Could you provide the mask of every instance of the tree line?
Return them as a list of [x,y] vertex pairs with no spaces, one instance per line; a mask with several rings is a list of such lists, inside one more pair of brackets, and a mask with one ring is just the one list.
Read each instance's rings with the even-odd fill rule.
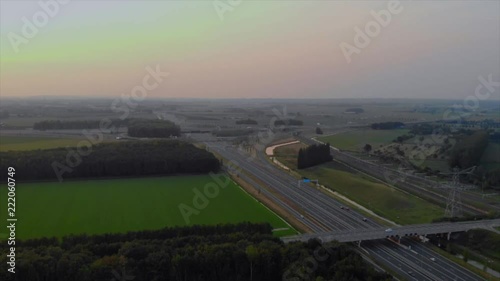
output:
[[452,168],[458,167],[463,169],[478,165],[489,141],[489,134],[485,131],[476,131],[472,134],[464,137],[455,145],[451,152],[449,160],[449,166]]
[[399,129],[404,127],[404,123],[400,122],[383,122],[379,123],[375,123],[371,124],[371,128],[375,130],[388,130]]
[[[82,156],[79,165],[73,165],[75,155],[68,151],[76,151],[76,149],[57,148],[45,150],[0,152],[0,169],[6,171],[9,166],[16,168],[16,180],[54,180],[58,178],[57,171],[68,171],[64,174],[64,178],[84,178],[157,175],[164,175],[188,173],[200,173],[217,172],[220,168],[220,162],[214,155],[187,142],[168,140],[156,140],[152,141],[129,141],[110,143],[104,143],[92,146],[87,156]],[[6,173],[1,173],[0,180],[6,180]]]
[[308,146],[307,148],[301,148],[298,153],[297,165],[298,169],[302,169],[310,167],[330,161],[334,158],[330,154],[330,144],[328,143],[326,144],[321,144]]
[[256,120],[250,119],[246,119],[242,120],[237,120],[235,123],[239,125],[258,125],[258,122]]
[[[47,130],[56,130],[79,129],[96,129],[100,128],[101,124],[101,120],[45,120],[34,123],[33,129],[42,131]],[[128,124],[129,119],[122,120],[118,119],[110,119],[111,123],[116,127],[125,126]]]
[[[16,250],[16,275],[8,272],[8,256],[0,255],[0,280],[47,281],[98,281],[121,280],[148,281],[236,281],[317,280],[370,280],[374,281],[391,280],[389,275],[377,272],[357,253],[349,246],[335,242],[324,244],[316,240],[286,244],[272,235],[272,227],[268,224],[256,224],[244,223],[235,225],[200,226],[171,228],[153,231],[130,232],[125,234],[81,235],[64,237],[60,240],[53,238],[19,241]],[[1,243],[0,248],[1,253],[8,253],[8,243]]]
[[131,119],[128,123],[128,135],[133,137],[164,138],[172,136],[180,136],[181,130],[179,126],[170,121],[166,120],[135,119]]
[[[170,121],[166,120],[135,118],[128,119],[108,119],[112,125],[106,127],[128,127],[128,135],[134,137],[157,138],[166,138],[172,136],[180,136],[181,132],[180,127]],[[33,127],[36,130],[54,130],[77,129],[97,129],[103,126],[103,120],[46,120],[35,123]]]

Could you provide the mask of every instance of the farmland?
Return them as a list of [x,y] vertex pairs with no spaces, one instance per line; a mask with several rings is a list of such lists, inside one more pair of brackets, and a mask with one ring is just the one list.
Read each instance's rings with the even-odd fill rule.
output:
[[[440,207],[425,201],[417,197],[405,193],[390,187],[361,174],[337,162],[332,162],[298,171],[302,175],[314,179],[318,179],[321,184],[345,196],[379,215],[387,218],[399,224],[405,224],[426,223],[430,222],[434,219],[442,217],[444,210]],[[296,170],[296,155],[293,151],[298,149],[303,145],[299,144],[280,147],[275,150],[275,154],[280,161],[291,168]]]
[[[220,188],[219,194],[208,201],[208,205],[204,208],[196,209],[192,199],[195,197],[194,189],[203,192],[205,184],[215,182],[209,175],[200,176],[184,176],[80,181],[69,181],[62,183],[49,182],[41,183],[18,183],[16,208],[18,220],[17,236],[21,239],[44,237],[61,237],[65,235],[82,233],[96,234],[158,229],[169,226],[181,226],[199,224],[235,223],[244,221],[257,222],[269,222],[275,229],[283,229],[274,233],[279,236],[295,234],[297,233],[280,218],[250,196],[231,181],[226,188]],[[195,209],[195,213],[188,217],[191,223],[187,224],[179,209],[179,204],[184,204]],[[1,210],[0,218],[5,221],[5,210]],[[3,199],[7,190],[4,185],[1,190]]]
[[322,137],[318,140],[325,142],[329,142],[331,145],[340,149],[355,151],[362,151],[364,144],[370,144],[374,148],[384,144],[390,143],[393,140],[399,136],[406,134],[409,130],[402,129],[394,130],[371,130],[367,130],[357,131],[350,131],[333,135]]
[[13,151],[28,150],[47,149],[61,147],[70,146],[75,147],[82,138],[67,138],[45,137],[36,137],[14,136],[0,136],[0,151]]

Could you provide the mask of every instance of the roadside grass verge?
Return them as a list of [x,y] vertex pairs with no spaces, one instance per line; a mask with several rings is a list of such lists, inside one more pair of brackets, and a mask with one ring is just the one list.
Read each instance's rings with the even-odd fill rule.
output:
[[439,206],[428,202],[418,197],[401,191],[379,182],[348,167],[338,162],[334,161],[306,169],[300,170],[296,170],[296,155],[293,151],[298,151],[300,145],[296,144],[289,147],[286,146],[275,149],[275,154],[278,160],[303,176],[313,179],[318,179],[320,183],[328,188],[341,194],[379,215],[397,223],[402,225],[407,224],[430,223],[434,220],[443,216],[444,210]]

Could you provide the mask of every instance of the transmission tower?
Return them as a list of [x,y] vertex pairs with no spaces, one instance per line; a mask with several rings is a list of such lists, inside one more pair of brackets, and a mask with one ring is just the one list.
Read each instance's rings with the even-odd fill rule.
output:
[[458,217],[462,215],[461,189],[460,182],[460,175],[467,174],[471,174],[475,170],[476,166],[460,171],[459,172],[459,168],[455,168],[452,174],[452,182],[450,187],[450,191],[448,196],[447,201],[445,212],[445,217]]

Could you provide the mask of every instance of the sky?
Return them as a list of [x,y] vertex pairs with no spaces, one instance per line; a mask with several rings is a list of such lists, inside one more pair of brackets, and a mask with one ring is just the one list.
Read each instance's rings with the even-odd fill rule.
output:
[[[231,1],[227,0],[183,1],[115,1],[63,0],[19,1],[2,0],[0,10],[0,95],[6,97],[51,96],[74,96],[115,97],[126,94],[142,84],[148,68],[169,72],[169,76],[147,92],[148,96],[158,98],[421,98],[461,99],[473,94],[480,81],[478,77],[492,76],[492,81],[500,81],[500,1],[403,1],[395,3],[388,1]],[[500,98],[500,90],[497,86],[491,98]],[[381,15],[377,20],[373,14],[390,15],[390,19]],[[355,37],[367,37],[368,42]]]

